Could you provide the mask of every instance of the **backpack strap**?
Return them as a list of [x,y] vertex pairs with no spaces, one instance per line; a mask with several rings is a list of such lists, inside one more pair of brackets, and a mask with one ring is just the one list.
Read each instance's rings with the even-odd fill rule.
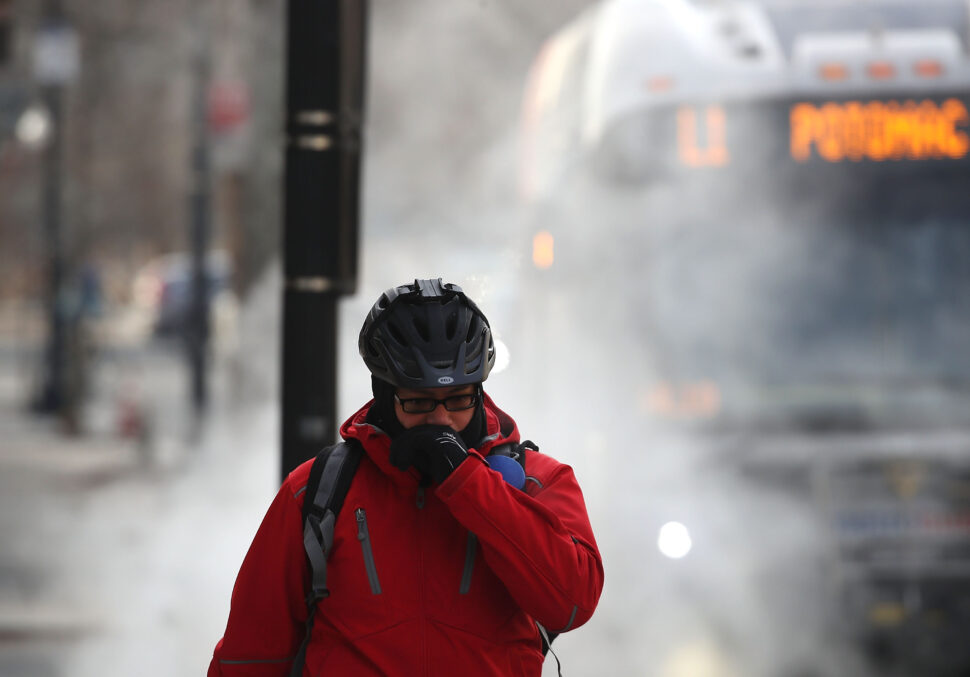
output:
[[494,446],[489,452],[487,456],[507,456],[515,460],[521,465],[523,470],[526,470],[526,450],[539,451],[538,446],[530,440],[526,440],[517,444],[509,442]]
[[290,677],[301,677],[308,643],[311,635],[317,603],[330,594],[326,586],[327,562],[332,546],[335,521],[363,455],[363,449],[357,441],[350,439],[325,448],[318,454],[311,467],[302,510],[304,546],[310,569],[310,589],[306,598],[307,612],[305,635],[292,664]]
[[534,622],[540,634],[542,642],[542,653],[544,657],[551,651],[557,663],[557,670],[559,677],[562,677],[561,664],[555,652],[551,650],[551,643],[558,635],[558,633],[549,632],[546,628],[537,621]]

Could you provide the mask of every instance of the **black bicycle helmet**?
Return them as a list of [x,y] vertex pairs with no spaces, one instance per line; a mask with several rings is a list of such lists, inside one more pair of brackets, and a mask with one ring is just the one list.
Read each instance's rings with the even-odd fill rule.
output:
[[363,323],[359,338],[359,351],[371,374],[397,387],[419,389],[480,383],[486,379],[495,361],[495,350],[489,324],[485,316],[458,285],[444,283],[439,279],[417,280],[413,283],[388,289],[376,302]]

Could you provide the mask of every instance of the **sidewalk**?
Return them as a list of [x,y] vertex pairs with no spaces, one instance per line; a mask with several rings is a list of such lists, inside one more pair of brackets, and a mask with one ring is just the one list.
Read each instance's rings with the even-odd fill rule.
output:
[[133,472],[139,464],[137,441],[124,439],[108,431],[91,432],[75,437],[67,436],[58,431],[58,424],[53,418],[36,416],[4,401],[0,406],[0,429],[3,435],[3,443],[0,447],[0,469],[4,474],[41,475],[55,478],[60,481],[88,486],[96,485]]
[[0,535],[3,545],[0,555],[0,675],[14,677],[21,675],[61,675],[55,668],[65,649],[97,631],[105,621],[69,590],[74,585],[65,574],[67,561],[75,559],[72,553],[79,529],[77,509],[84,496],[107,483],[131,474],[136,467],[132,445],[99,435],[68,440],[58,433],[51,419],[33,417],[24,411],[21,403],[5,398],[0,404]]
[[8,353],[0,372],[0,540],[4,544],[0,554],[0,675],[55,674],[52,661],[64,648],[98,631],[105,620],[70,590],[78,585],[68,574],[78,536],[84,531],[82,507],[86,496],[111,483],[132,477],[141,465],[136,442],[115,436],[110,430],[97,430],[76,438],[63,435],[55,418],[37,416],[27,411],[27,389],[17,367],[25,355]]
[[115,391],[105,387],[95,399],[85,436],[64,437],[54,420],[25,412],[22,379],[17,377],[16,359],[0,360],[0,677],[167,677],[204,674],[213,646],[223,631],[233,579],[258,523],[276,488],[276,417],[273,403],[248,404],[245,410],[230,411],[224,404],[215,403],[205,428],[194,444],[186,440],[181,383],[164,359],[150,363],[143,377],[156,401],[157,428],[149,454],[137,440],[118,436],[115,424]]

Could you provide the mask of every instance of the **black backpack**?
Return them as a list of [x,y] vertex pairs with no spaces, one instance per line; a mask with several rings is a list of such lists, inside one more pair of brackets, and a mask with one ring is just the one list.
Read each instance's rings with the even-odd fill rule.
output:
[[[307,615],[304,638],[294,659],[289,677],[301,677],[307,647],[312,631],[316,606],[319,601],[330,595],[326,586],[327,562],[333,543],[334,525],[364,452],[359,442],[351,439],[324,448],[316,457],[311,467],[302,510],[304,546],[311,572],[310,588],[306,599]],[[507,444],[494,448],[489,455],[505,455],[517,460],[525,470],[526,449],[538,451],[538,446],[527,440],[517,445]],[[557,634],[549,632],[536,621],[542,640],[542,652],[545,657]],[[558,666],[560,661],[553,651]]]

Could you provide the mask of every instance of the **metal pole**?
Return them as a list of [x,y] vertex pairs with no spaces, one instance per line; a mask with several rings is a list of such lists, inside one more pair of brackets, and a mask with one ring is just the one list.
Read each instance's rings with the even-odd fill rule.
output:
[[190,377],[190,399],[197,423],[203,415],[208,402],[207,357],[210,328],[206,261],[211,232],[210,218],[211,194],[210,178],[211,168],[207,120],[207,93],[210,71],[209,30],[209,3],[199,2],[197,11],[196,42],[193,60],[194,85],[192,118],[192,146],[191,163],[193,185],[190,200],[190,227],[189,240],[191,252],[191,300],[186,339],[186,344]]
[[353,293],[356,287],[360,163],[366,32],[366,2],[362,0],[290,0],[288,7],[286,147],[284,217],[284,274],[282,362],[282,437],[281,472],[283,476],[336,439],[337,315],[339,295]]
[[63,304],[64,263],[63,254],[61,208],[62,195],[61,170],[63,153],[61,104],[62,98],[62,89],[60,85],[44,86],[42,95],[51,117],[51,134],[44,156],[43,216],[47,244],[48,272],[47,306],[48,312],[48,344],[46,350],[46,368],[45,381],[39,407],[44,412],[61,412],[65,403],[66,345],[65,337],[66,331]]
[[[67,332],[64,302],[64,250],[62,238],[62,178],[63,156],[63,83],[51,81],[42,86],[42,96],[50,115],[51,123],[50,135],[44,155],[43,215],[48,259],[48,288],[47,292],[48,332],[45,361],[44,381],[41,392],[35,404],[35,410],[67,416],[68,401],[66,384],[67,372]],[[60,0],[47,0],[45,21],[51,26],[63,21],[63,10]]]

